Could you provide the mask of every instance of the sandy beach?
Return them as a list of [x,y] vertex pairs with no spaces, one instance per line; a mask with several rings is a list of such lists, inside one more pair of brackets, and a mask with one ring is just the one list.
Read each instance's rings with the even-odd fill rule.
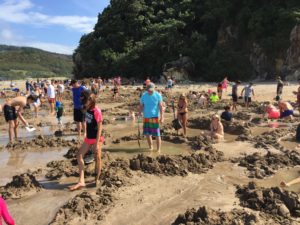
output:
[[[101,187],[97,188],[93,186],[94,175],[93,164],[86,165],[86,178],[89,183],[86,188],[72,192],[66,188],[78,181],[78,169],[75,155],[82,140],[78,140],[75,124],[73,122],[72,96],[69,90],[65,92],[63,101],[66,110],[62,120],[64,125],[60,138],[54,135],[59,128],[55,116],[49,116],[49,107],[47,103],[43,104],[36,119],[32,110],[26,110],[24,114],[29,123],[36,127],[36,131],[29,133],[21,125],[19,129],[20,142],[8,146],[9,139],[3,113],[0,116],[0,141],[1,145],[0,158],[0,192],[6,199],[10,211],[17,224],[30,225],[63,224],[143,225],[188,224],[300,224],[300,184],[283,189],[279,188],[281,181],[289,181],[299,176],[300,152],[294,148],[298,145],[295,140],[296,128],[300,121],[300,117],[295,117],[293,121],[266,121],[263,117],[262,107],[268,102],[273,103],[276,95],[276,83],[258,83],[253,85],[255,93],[251,107],[247,111],[242,104],[238,106],[238,113],[234,113],[234,122],[224,124],[225,140],[219,143],[211,142],[202,136],[201,132],[208,130],[207,124],[212,114],[222,112],[225,105],[231,103],[231,87],[223,94],[224,99],[207,109],[199,108],[196,100],[189,100],[188,127],[186,140],[172,128],[173,113],[171,105],[171,99],[189,91],[201,91],[216,90],[216,84],[202,84],[178,85],[170,92],[162,95],[166,104],[165,121],[162,125],[162,148],[160,153],[148,150],[146,139],[142,138],[140,148],[137,141],[138,122],[114,119],[127,116],[130,109],[137,112],[139,100],[138,86],[122,86],[120,90],[120,98],[113,101],[111,87],[100,93],[97,102],[102,111],[105,120],[104,127],[105,144],[102,150],[103,168],[101,176]],[[295,103],[297,98],[293,92],[298,90],[298,84],[292,83],[283,88],[283,100]],[[26,88],[23,80],[15,83],[22,89]],[[1,82],[0,89],[8,87],[10,82]],[[7,91],[7,97],[14,97],[14,92]],[[0,103],[4,103],[5,99],[1,98]],[[244,84],[239,87],[240,93]]]

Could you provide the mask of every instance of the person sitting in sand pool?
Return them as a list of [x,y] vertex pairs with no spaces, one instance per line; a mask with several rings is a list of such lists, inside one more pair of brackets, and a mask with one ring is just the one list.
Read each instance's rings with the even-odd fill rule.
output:
[[8,211],[7,206],[4,199],[2,197],[0,193],[0,225],[3,223],[1,223],[2,219],[3,219],[7,225],[15,225],[14,219],[13,219]]
[[270,104],[266,107],[265,113],[266,112],[268,115],[268,119],[279,119],[280,117],[280,113],[279,109],[277,109],[274,105]]
[[33,95],[29,95],[28,97],[24,96],[19,96],[12,99],[7,99],[2,108],[3,108],[4,116],[6,121],[9,125],[8,131],[9,135],[9,138],[10,142],[13,142],[13,135],[14,135],[16,140],[18,137],[18,131],[17,129],[19,124],[18,120],[18,116],[19,117],[22,123],[27,127],[29,125],[22,115],[23,109],[25,107],[33,103],[37,100],[37,96]]
[[77,153],[77,159],[79,170],[79,182],[75,185],[68,188],[72,191],[85,187],[84,170],[84,162],[83,158],[89,150],[91,148],[93,148],[96,163],[95,164],[95,170],[96,174],[95,181],[96,187],[99,186],[99,180],[101,172],[101,150],[104,139],[101,135],[102,131],[102,123],[103,119],[101,110],[96,105],[96,96],[89,91],[90,90],[85,90],[82,94],[81,101],[83,104],[86,111],[85,115],[86,119],[86,136],[84,142],[80,148]]
[[296,184],[300,183],[300,177],[299,177],[295,179],[291,181],[290,181],[287,183],[283,181],[280,183],[280,186],[283,187],[289,187]]
[[188,105],[186,97],[184,94],[181,94],[179,98],[177,109],[177,117],[182,126],[183,130],[183,136],[186,137],[187,125],[187,121]]
[[293,108],[290,103],[286,102],[280,100],[278,104],[280,112],[280,118],[287,119],[293,119]]
[[212,103],[213,104],[218,102],[219,100],[219,98],[217,94],[215,93],[217,92],[213,92],[211,96],[210,97],[210,103]]
[[221,123],[219,115],[216,114],[212,116],[212,120],[211,120],[209,136],[213,139],[215,139],[220,140],[224,138],[224,131],[222,123]]
[[229,122],[233,120],[232,116],[231,107],[232,106],[227,105],[229,106],[225,106],[224,109],[226,111],[222,112],[221,116],[221,120],[222,119],[226,121],[230,121]]

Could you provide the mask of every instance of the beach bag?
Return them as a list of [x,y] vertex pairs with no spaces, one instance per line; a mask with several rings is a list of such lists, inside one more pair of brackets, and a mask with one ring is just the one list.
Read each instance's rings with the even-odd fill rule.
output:
[[300,142],[300,123],[297,127],[296,134],[296,141],[299,142]]

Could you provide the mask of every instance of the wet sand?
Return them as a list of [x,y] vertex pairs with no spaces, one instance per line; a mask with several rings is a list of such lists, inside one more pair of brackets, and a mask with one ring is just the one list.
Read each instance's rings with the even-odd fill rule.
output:
[[[182,141],[172,129],[167,129],[163,137],[168,138],[163,142],[161,154],[155,151],[149,152],[146,140],[142,139],[140,148],[137,140],[126,141],[123,137],[132,137],[137,134],[138,123],[130,121],[115,121],[111,119],[128,113],[127,105],[139,99],[134,92],[135,88],[128,88],[127,91],[121,89],[121,95],[130,90],[132,97],[115,102],[111,100],[111,91],[103,93],[99,101],[99,105],[103,111],[104,118],[109,119],[109,124],[103,126],[108,135],[102,151],[110,158],[104,163],[110,163],[120,157],[126,162],[140,154],[155,159],[158,155],[179,155],[188,156],[194,153],[202,154],[207,146],[223,153],[225,158],[220,162],[216,162],[203,173],[188,172],[186,176],[166,176],[162,174],[148,174],[141,171],[131,171],[131,176],[126,178],[126,183],[121,179],[125,176],[118,173],[120,186],[112,188],[103,183],[101,189],[110,189],[114,199],[113,203],[106,205],[100,219],[91,218],[87,219],[71,213],[73,217],[69,224],[172,224],[180,213],[184,213],[187,209],[205,206],[215,210],[230,211],[235,208],[242,209],[240,202],[236,195],[236,185],[247,185],[250,181],[254,181],[261,187],[278,187],[282,180],[288,181],[299,176],[300,166],[280,168],[271,176],[267,176],[262,179],[250,178],[248,169],[238,165],[240,158],[257,153],[265,155],[269,152],[276,154],[285,154],[283,150],[294,150],[298,143],[291,139],[284,139],[295,127],[297,122],[290,123],[285,127],[285,123],[274,126],[270,124],[252,124],[249,130],[251,139],[243,141],[236,141],[240,134],[225,133],[225,140],[219,143],[204,144],[199,150],[193,149],[193,140],[205,129],[198,127],[188,128],[188,141]],[[64,154],[68,151],[67,147],[61,148],[47,147],[38,152],[29,148],[21,152],[7,149],[8,137],[5,124],[0,124],[0,139],[3,149],[0,153],[0,186],[7,184],[13,176],[42,169],[41,173],[35,176],[44,190],[17,200],[9,199],[7,202],[11,213],[18,224],[33,225],[50,224],[64,205],[85,190],[94,196],[100,191],[91,184],[82,190],[71,192],[67,191],[67,186],[77,183],[77,176],[65,177],[51,181],[44,177],[48,170],[47,163],[57,160],[65,160]],[[36,125],[42,122],[44,126],[38,127],[37,131],[28,134],[23,127],[19,129],[20,138],[29,141],[39,135],[46,137],[53,137],[54,133],[58,128],[56,118],[47,116],[47,105],[39,113],[39,118],[35,119],[32,112],[26,115],[30,123]],[[271,101],[275,96],[274,92],[276,88],[274,84],[261,84],[253,86],[257,94],[255,100],[260,102]],[[72,122],[72,110],[68,110],[62,119],[64,123],[69,123],[70,128],[66,129],[62,138],[67,140],[76,139],[75,126]],[[171,91],[175,94],[192,90],[207,90],[213,86],[205,84],[200,85],[180,86]],[[190,118],[205,117],[215,111],[222,112],[222,106],[217,110],[203,110],[196,107],[188,114]],[[296,85],[284,86],[284,98],[295,102],[295,97],[291,92],[297,89]],[[284,131],[278,134],[278,144],[268,140],[268,133],[277,130]],[[170,125],[173,117],[171,109],[166,115],[165,126]],[[255,145],[256,137],[260,137],[267,147],[260,147]],[[300,184],[286,189],[300,194]],[[240,107],[243,113],[250,113],[252,117],[261,117],[263,115],[248,111]],[[66,98],[64,104],[69,106],[71,99]],[[247,120],[236,120],[242,124],[250,122]],[[87,177],[87,181],[93,182],[93,177]],[[105,180],[111,173],[103,174]],[[32,212],[38,212],[38,216],[32,216]],[[225,97],[225,101],[230,99],[229,95]],[[104,171],[108,166],[104,164]],[[292,218],[298,221],[300,218]]]

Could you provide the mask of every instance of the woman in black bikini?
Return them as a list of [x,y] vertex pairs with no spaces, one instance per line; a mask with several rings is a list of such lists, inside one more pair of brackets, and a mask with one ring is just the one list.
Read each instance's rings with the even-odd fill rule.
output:
[[187,123],[187,112],[188,114],[187,101],[186,96],[183,94],[181,94],[178,102],[177,115],[177,117],[179,121],[182,125],[183,131],[183,136],[186,137]]

